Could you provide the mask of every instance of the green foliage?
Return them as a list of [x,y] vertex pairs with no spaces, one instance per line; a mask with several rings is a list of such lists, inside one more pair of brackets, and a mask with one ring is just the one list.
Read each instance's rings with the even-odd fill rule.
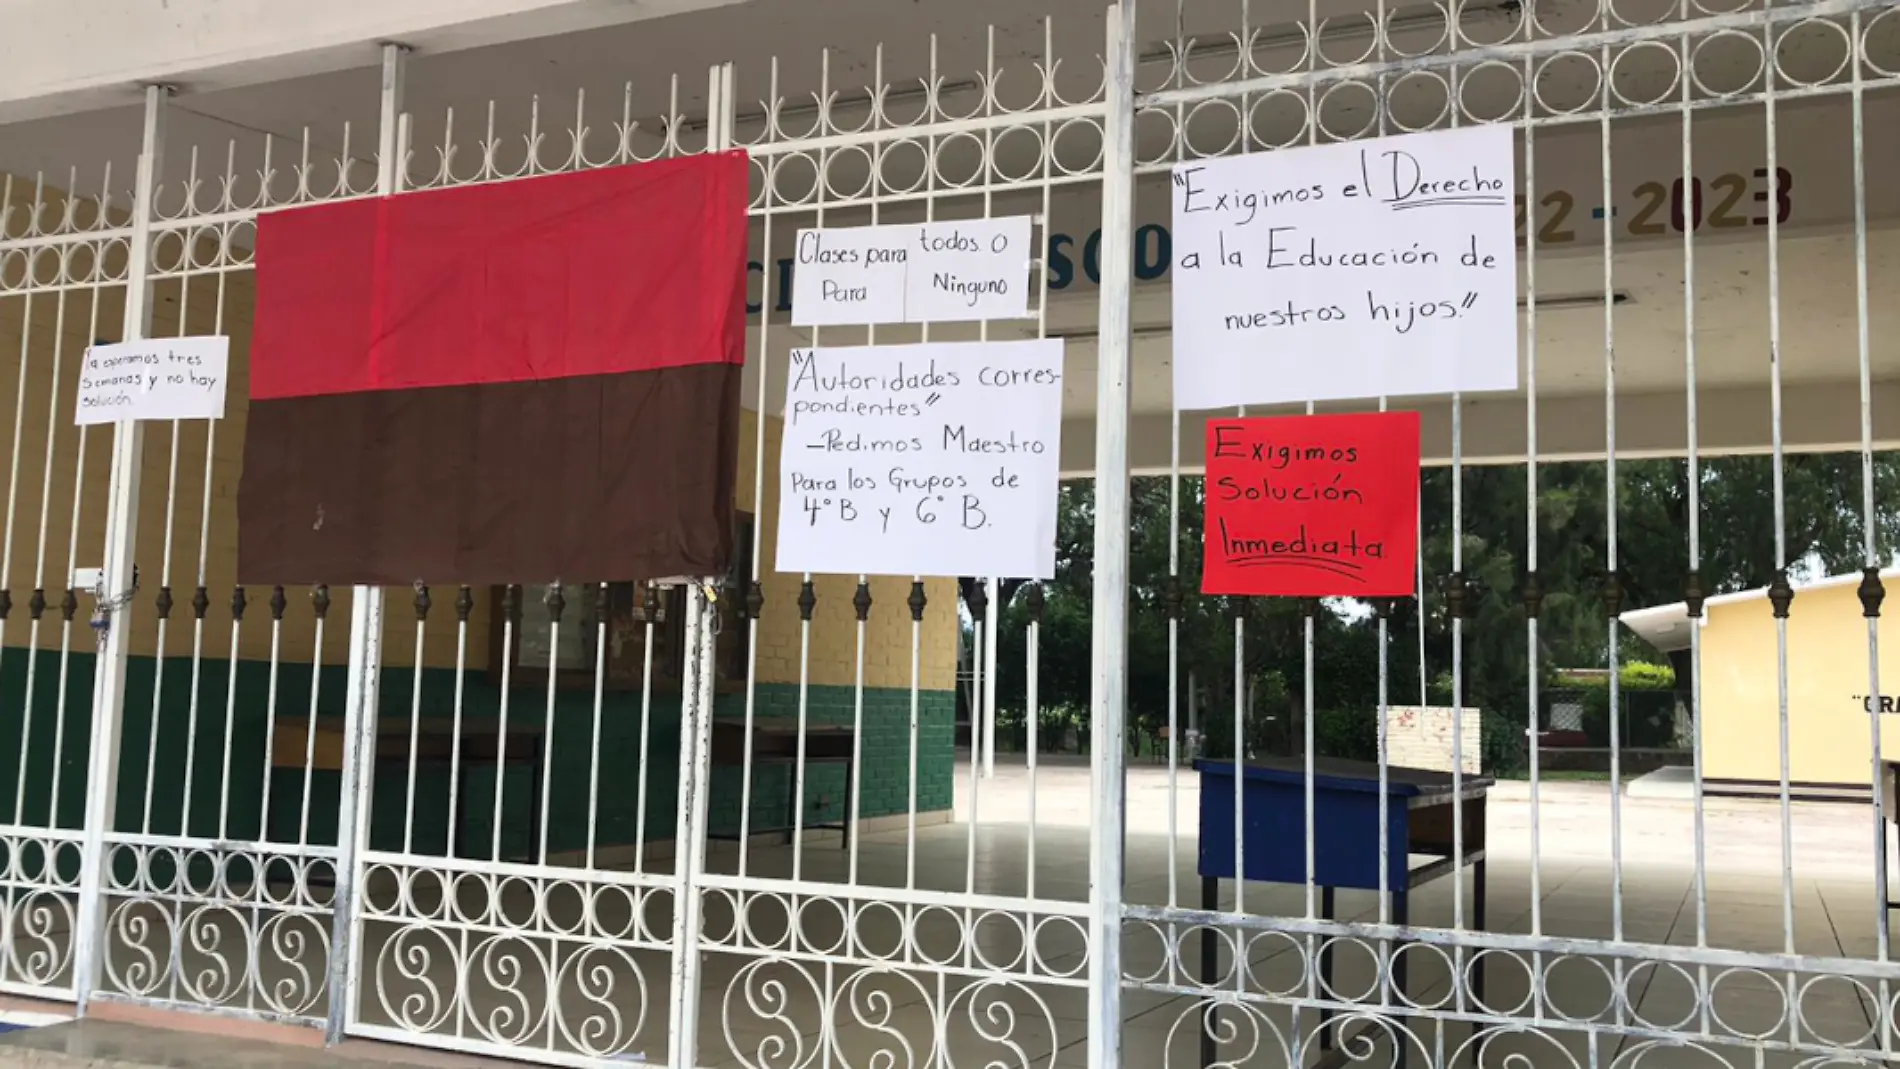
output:
[[[1248,711],[1240,718],[1246,741],[1246,755],[1253,756],[1285,753],[1288,740],[1291,736],[1291,721],[1298,709],[1281,672],[1269,670],[1255,678]],[[1203,720],[1202,754],[1209,757],[1230,758],[1234,755],[1233,741],[1237,719],[1230,703],[1214,710]]]
[[1482,768],[1487,772],[1503,778],[1518,775],[1528,768],[1527,713],[1522,709],[1512,710],[1480,710],[1482,743],[1481,742]]
[[[1676,685],[1676,675],[1673,666],[1637,661],[1620,663],[1618,675],[1620,691],[1660,691],[1673,690]],[[1608,675],[1598,675],[1568,678],[1552,685],[1567,690],[1607,691],[1609,683]]]
[[[1129,641],[1129,731],[1148,736],[1169,723],[1171,702],[1176,723],[1186,727],[1188,681],[1192,676],[1203,699],[1207,752],[1231,753],[1234,732],[1235,650],[1243,654],[1242,682],[1252,691],[1252,710],[1241,725],[1252,752],[1280,752],[1287,743],[1289,717],[1304,706],[1306,620],[1299,603],[1286,599],[1202,597],[1198,595],[1203,511],[1200,479],[1142,478],[1132,482]],[[1064,483],[1059,509],[1056,578],[1045,586],[1045,605],[1039,635],[1039,693],[1043,704],[1088,708],[1094,542],[1093,486],[1087,482]],[[1341,709],[1376,709],[1379,680],[1377,629],[1370,621],[1351,622],[1323,609],[1313,616],[1315,693]],[[999,640],[998,696],[1024,694],[1029,620],[1028,599],[1018,594],[1005,609]],[[1395,696],[1416,692],[1415,657],[1407,658],[1394,637],[1389,680]],[[1169,621],[1170,589],[1179,590],[1180,616]],[[1178,582],[1170,583],[1170,546]],[[1179,510],[1173,525],[1169,515],[1177,501]]]
[[[1556,668],[1604,667],[1613,640],[1622,658],[1623,746],[1672,744],[1674,693],[1687,679],[1686,666],[1642,663],[1658,655],[1609,618],[1606,606],[1625,610],[1679,601],[1687,585],[1689,523],[1700,528],[1700,582],[1710,594],[1766,585],[1776,570],[1772,457],[1706,459],[1698,470],[1696,512],[1691,515],[1687,466],[1680,460],[1619,461],[1613,475],[1604,463],[1540,463],[1533,478],[1522,465],[1465,467],[1456,481],[1450,468],[1427,469],[1420,484],[1426,597],[1396,603],[1385,625],[1385,685],[1389,703],[1465,704],[1482,710],[1486,765],[1504,774],[1524,766],[1532,671],[1547,692]],[[1131,731],[1148,735],[1174,718],[1185,727],[1190,677],[1202,699],[1206,752],[1232,754],[1237,684],[1246,696],[1240,729],[1252,753],[1301,752],[1308,687],[1306,606],[1294,599],[1202,597],[1198,593],[1202,546],[1202,484],[1198,478],[1143,477],[1131,481],[1128,710]],[[1089,708],[1095,515],[1092,483],[1072,482],[1061,488],[1056,577],[1046,585],[1039,658],[1041,703],[1072,717]],[[1360,604],[1354,612],[1322,607],[1312,614],[1311,704],[1318,752],[1348,757],[1376,754],[1376,714],[1380,690],[1380,622]],[[1855,454],[1786,456],[1783,476],[1786,560],[1834,573],[1862,565],[1861,461]],[[1020,592],[1003,610],[998,699],[1024,694],[1029,614]],[[1877,496],[1890,501],[1900,490],[1900,457],[1881,453],[1873,468]],[[1900,540],[1900,510],[1878,512],[1875,542],[1883,560]],[[1525,575],[1534,568],[1542,592],[1533,647],[1525,610]],[[1461,570],[1469,590],[1464,617],[1453,619],[1444,577]],[[1610,501],[1615,500],[1617,584],[1608,585]],[[1593,726],[1607,736],[1608,696],[1605,683]]]
[[1589,746],[1610,747],[1613,741],[1620,749],[1669,749],[1675,745],[1674,716],[1677,696],[1672,691],[1647,691],[1625,692],[1619,695],[1620,717],[1618,721],[1619,733],[1613,740],[1610,730],[1610,695],[1607,687],[1583,691],[1583,731]]
[[[1540,668],[1605,666],[1612,635],[1632,660],[1656,654],[1605,615],[1612,478],[1607,464],[1594,462],[1539,465],[1535,477],[1537,552],[1534,564],[1529,551],[1531,479],[1523,465],[1467,467],[1455,488],[1451,469],[1428,469],[1421,484],[1427,574],[1442,576],[1454,571],[1453,518],[1459,519],[1463,570],[1472,584],[1469,614],[1464,622],[1466,697],[1482,708],[1496,708],[1526,693],[1529,673],[1522,578],[1534,566],[1544,593],[1539,614],[1537,662]],[[1689,568],[1688,531],[1692,518],[1700,531],[1700,585],[1711,594],[1766,586],[1776,570],[1773,457],[1739,456],[1705,460],[1699,468],[1692,516],[1687,465],[1681,460],[1619,461],[1615,468],[1617,604],[1624,610],[1681,601]],[[1861,461],[1857,454],[1796,454],[1784,460],[1785,561],[1810,561],[1824,574],[1862,566]],[[1441,590],[1427,590],[1427,629],[1431,663],[1438,669],[1450,664],[1452,625]],[[1878,454],[1873,471],[1877,496],[1887,500],[1900,490],[1900,454]],[[1900,514],[1888,508],[1875,513],[1877,557],[1887,560],[1900,540]],[[1685,664],[1674,664],[1679,682],[1687,677]]]
[[1365,761],[1376,761],[1378,754],[1377,716],[1368,716],[1359,708],[1335,709],[1318,710],[1315,719],[1316,752],[1323,756]]
[[1621,689],[1633,691],[1673,690],[1676,685],[1676,674],[1672,666],[1640,662],[1632,662],[1620,666],[1619,681]]

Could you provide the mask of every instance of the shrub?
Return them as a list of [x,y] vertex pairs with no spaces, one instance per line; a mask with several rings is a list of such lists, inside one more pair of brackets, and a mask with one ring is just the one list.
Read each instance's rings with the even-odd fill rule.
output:
[[1377,711],[1376,707],[1370,709],[1316,709],[1314,729],[1316,753],[1321,756],[1364,761],[1376,761],[1378,744]]
[[[1632,662],[1619,667],[1619,696],[1622,708],[1619,748],[1668,748],[1674,745],[1674,699],[1675,675],[1671,666]],[[1610,694],[1607,676],[1563,682],[1561,689],[1577,691],[1583,703],[1583,730],[1591,747],[1610,746]]]

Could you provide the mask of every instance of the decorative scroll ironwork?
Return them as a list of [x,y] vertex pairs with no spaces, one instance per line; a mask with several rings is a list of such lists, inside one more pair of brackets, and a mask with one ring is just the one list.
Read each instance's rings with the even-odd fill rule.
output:
[[397,855],[372,855],[364,890],[364,992],[357,1029],[364,1035],[428,1042],[433,1039],[471,1050],[608,1059],[634,1052],[659,1061],[665,1049],[663,998],[668,988],[670,925],[675,893],[664,879],[609,873],[562,873],[535,866],[410,861]]
[[208,843],[152,837],[140,842],[113,842],[107,854],[103,994],[156,1003],[243,1011],[270,1019],[321,1021],[327,1010],[335,850],[311,847],[296,855],[260,849],[221,849]]

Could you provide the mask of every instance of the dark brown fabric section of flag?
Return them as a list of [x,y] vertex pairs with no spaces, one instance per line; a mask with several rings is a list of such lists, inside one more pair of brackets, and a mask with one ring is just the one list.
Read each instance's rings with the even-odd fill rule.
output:
[[362,392],[256,401],[249,408],[239,506],[239,582],[254,585],[360,584],[388,586],[638,580],[723,574],[731,555],[741,366],[721,362],[625,374],[412,390]]

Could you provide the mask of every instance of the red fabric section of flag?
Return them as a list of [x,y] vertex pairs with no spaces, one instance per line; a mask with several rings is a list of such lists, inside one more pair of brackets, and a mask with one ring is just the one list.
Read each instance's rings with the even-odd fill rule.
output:
[[250,397],[261,400],[355,392],[517,382],[743,361],[746,248],[747,162],[743,152],[731,152],[295,209],[260,216],[256,247],[256,323],[251,354]]
[[1203,593],[1225,595],[1402,597],[1415,593],[1421,424],[1417,412],[1380,413],[1273,418],[1212,419],[1207,421]]

